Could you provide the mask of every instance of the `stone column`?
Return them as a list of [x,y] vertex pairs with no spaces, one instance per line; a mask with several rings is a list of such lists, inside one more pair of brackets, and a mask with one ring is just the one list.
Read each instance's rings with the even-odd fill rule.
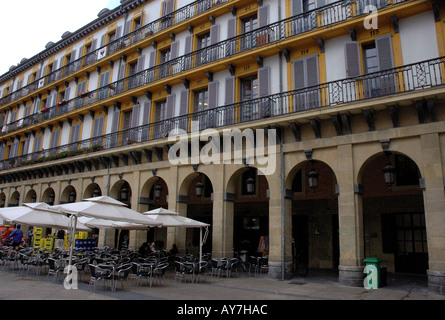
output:
[[339,283],[343,285],[362,287],[363,285],[363,268],[362,264],[364,256],[363,225],[362,203],[361,196],[354,184],[354,178],[353,155],[352,145],[340,145],[338,148],[338,160],[337,181],[339,185],[340,194],[338,200],[339,224],[340,252],[339,277]]
[[444,213],[445,205],[443,167],[442,163],[439,136],[437,133],[421,135],[421,148],[423,167],[423,177],[425,180],[424,201],[429,261],[429,268],[427,271],[429,289],[434,292],[445,295],[445,217]]
[[213,174],[213,213],[211,229],[212,227],[212,256],[217,258],[226,257],[233,257],[233,234],[234,212],[234,205],[235,195],[226,191],[225,187],[227,180],[225,177],[226,167],[222,164]]
[[[279,157],[277,157],[275,174],[267,176],[270,194],[269,203],[269,276],[273,278],[282,279],[287,279],[291,277],[292,273],[292,201],[289,199],[285,199],[282,189],[281,164]],[[283,263],[284,265],[284,276],[283,273]]]

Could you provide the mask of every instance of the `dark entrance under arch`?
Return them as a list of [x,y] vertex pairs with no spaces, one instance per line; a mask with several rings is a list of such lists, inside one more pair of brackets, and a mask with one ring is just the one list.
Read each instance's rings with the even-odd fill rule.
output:
[[[388,272],[425,274],[428,267],[428,254],[423,196],[420,186],[420,174],[416,164],[409,158],[400,154],[382,154],[377,156],[367,164],[363,173],[363,205],[365,256],[382,258],[382,264],[388,268]],[[385,183],[382,171],[389,163],[394,169],[394,183],[388,187]]]

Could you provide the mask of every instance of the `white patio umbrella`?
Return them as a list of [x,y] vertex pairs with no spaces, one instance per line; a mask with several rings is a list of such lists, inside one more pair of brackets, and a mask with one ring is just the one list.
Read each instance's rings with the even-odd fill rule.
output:
[[74,215],[79,217],[83,216],[100,219],[136,223],[151,226],[160,226],[162,223],[157,222],[149,217],[145,216],[140,213],[129,208],[123,203],[107,196],[101,196],[92,198],[84,199],[84,201],[59,205],[53,207],[61,210],[66,213]]
[[[141,224],[148,226],[161,226],[163,223],[158,222],[131,209],[127,208],[125,204],[108,196],[101,196],[97,197],[89,198],[81,202],[70,203],[54,206],[54,207],[68,214],[71,214],[73,221],[73,233],[75,233],[78,217],[82,217],[82,216],[100,219]],[[73,246],[73,242],[72,240],[70,251],[70,266],[72,261]]]
[[151,227],[150,226],[141,224],[130,223],[126,222],[109,220],[101,219],[86,217],[79,217],[77,222],[81,222],[85,225],[91,228],[104,229],[115,229],[138,230],[146,230]]
[[[206,241],[208,234],[208,228],[210,225],[187,217],[181,216],[176,212],[169,210],[161,208],[157,208],[143,213],[141,214],[148,216],[154,220],[161,223],[165,227],[195,228],[200,228],[200,262],[202,259],[202,246]],[[202,229],[205,227],[206,231],[203,238]]]
[[[59,210],[53,208],[45,203],[26,203],[22,205],[24,206],[5,208],[0,209],[0,215],[3,219],[13,223],[22,224],[31,226],[42,227],[60,228],[67,229],[70,227],[70,220],[66,215],[61,214]],[[84,231],[91,231],[91,229],[82,224],[79,224],[78,229]]]

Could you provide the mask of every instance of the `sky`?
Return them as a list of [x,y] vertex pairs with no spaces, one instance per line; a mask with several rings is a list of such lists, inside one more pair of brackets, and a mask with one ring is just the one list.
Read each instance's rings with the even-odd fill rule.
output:
[[120,5],[120,0],[76,0],[71,2],[64,0],[30,0],[12,1],[0,0],[0,38],[2,41],[0,45],[0,75],[5,74],[11,66],[19,64],[23,58],[31,58],[45,49],[45,45],[51,41],[55,43],[61,40],[61,35],[67,31],[74,32],[97,18],[97,14],[104,8],[113,9]]

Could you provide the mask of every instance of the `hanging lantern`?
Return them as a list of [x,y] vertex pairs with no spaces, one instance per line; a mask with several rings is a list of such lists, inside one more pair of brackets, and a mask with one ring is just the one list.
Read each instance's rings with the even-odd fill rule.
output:
[[158,184],[158,185],[155,186],[154,191],[154,195],[155,199],[159,199],[161,196],[162,190],[163,190],[162,186]]
[[202,194],[203,190],[203,184],[201,182],[197,182],[199,183],[196,183],[195,187],[196,193],[196,197],[197,195],[198,199],[201,199]]
[[315,190],[318,186],[318,180],[319,174],[314,170],[316,169],[312,168],[308,175],[308,179],[309,187],[313,190],[311,191],[315,192]]
[[69,197],[69,202],[71,203],[75,202],[76,198],[76,194],[74,190],[70,192]]
[[49,201],[51,205],[54,203],[55,198],[55,194],[53,193],[52,192],[49,196]]
[[249,177],[246,181],[246,189],[248,194],[250,194],[250,195],[255,193],[255,180],[251,177]]
[[101,194],[99,189],[98,188],[94,188],[96,189],[93,191],[93,197],[97,197],[101,195],[99,194]]
[[394,177],[395,169],[389,162],[384,168],[383,170],[384,180],[387,186],[391,189],[391,187],[394,183]]
[[128,188],[127,190],[126,186],[123,186],[121,190],[121,200],[123,201],[127,201],[128,199]]

